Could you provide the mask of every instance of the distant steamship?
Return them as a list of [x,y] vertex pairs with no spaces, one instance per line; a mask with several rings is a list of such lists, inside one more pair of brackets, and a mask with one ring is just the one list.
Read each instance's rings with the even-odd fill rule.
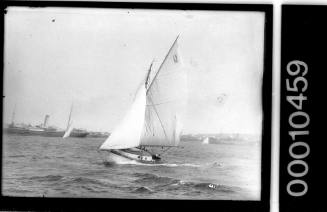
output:
[[[33,135],[51,137],[63,137],[65,133],[65,130],[61,130],[57,128],[52,126],[48,126],[48,124],[50,116],[48,115],[45,116],[44,121],[42,124],[34,126],[30,125],[20,124],[15,124],[14,121],[15,113],[15,109],[12,116],[12,122],[7,126],[9,127],[4,128],[4,132],[8,134],[27,135]],[[70,137],[85,137],[89,134],[86,130],[80,129],[73,129],[70,133]]]

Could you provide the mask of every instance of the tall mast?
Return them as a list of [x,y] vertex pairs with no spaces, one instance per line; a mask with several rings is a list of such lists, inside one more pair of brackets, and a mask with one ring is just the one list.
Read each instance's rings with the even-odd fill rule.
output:
[[153,83],[161,69],[163,65],[167,59],[167,58],[171,51],[173,47],[177,41],[179,37],[179,35],[178,35],[173,43],[170,48],[164,59],[161,64],[153,79],[148,87],[147,91],[145,92],[148,93],[148,91],[151,87]]

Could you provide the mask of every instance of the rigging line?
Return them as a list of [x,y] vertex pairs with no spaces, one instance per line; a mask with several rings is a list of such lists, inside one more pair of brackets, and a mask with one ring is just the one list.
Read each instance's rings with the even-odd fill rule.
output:
[[145,133],[150,134],[151,134],[151,129],[149,125],[145,123]]
[[152,151],[150,151],[150,150],[145,148],[145,146],[144,146],[140,148],[142,150],[149,153],[149,154],[154,155],[156,154]]
[[173,147],[168,147],[168,148],[164,150],[161,154],[158,154],[161,156]]
[[154,106],[168,103],[177,101],[176,98],[175,100],[171,100],[159,103],[153,104],[148,104],[145,106]]
[[152,66],[154,62],[154,59],[153,59],[149,68],[148,71],[146,78],[145,85],[146,89],[147,89],[150,78],[150,74],[152,69]]
[[[156,109],[155,105],[153,105],[154,111],[155,111],[160,123],[164,133],[167,140],[169,140],[164,128],[163,124]],[[150,96],[148,96],[149,100],[153,103],[153,102]]]
[[148,88],[146,94],[151,87],[153,83],[161,69],[165,61],[167,60],[168,56],[173,48],[175,44],[176,43],[178,38],[179,38],[179,34],[173,43],[164,59],[155,75],[150,84]]
[[147,110],[146,112],[146,114],[147,112],[146,117],[149,121],[147,124],[147,122],[143,123],[145,124],[145,129],[146,133],[151,134],[154,132],[153,126],[150,125],[152,119],[151,116],[151,110]]

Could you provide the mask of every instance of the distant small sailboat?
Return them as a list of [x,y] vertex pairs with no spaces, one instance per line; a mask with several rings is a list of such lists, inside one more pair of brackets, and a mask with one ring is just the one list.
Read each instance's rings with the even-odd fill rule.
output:
[[209,144],[209,137],[207,137],[203,140],[202,144]]
[[[178,52],[178,35],[160,66],[157,72],[153,73],[151,64],[146,77],[137,90],[134,100],[129,110],[123,120],[116,127],[108,138],[99,148],[100,152],[104,153],[106,162],[124,163],[134,161],[144,163],[160,163],[162,154],[170,148],[178,146],[182,130],[180,118],[180,114],[184,109],[185,94],[186,82],[186,74],[181,66],[181,61]],[[154,152],[155,147],[160,147],[161,154]]]
[[72,112],[73,108],[73,104],[72,103],[71,108],[68,121],[67,124],[67,125],[64,135],[62,136],[63,138],[72,137],[81,137],[79,138],[86,137],[89,133],[85,130],[81,129],[77,129],[73,128]]
[[69,137],[73,129],[72,125],[71,114],[72,116],[73,103],[71,106],[69,117],[67,124],[67,126],[65,132],[63,136],[63,138],[65,138]]
[[12,115],[11,125],[14,126],[15,126],[15,121],[14,123],[16,112],[16,104],[15,104]]

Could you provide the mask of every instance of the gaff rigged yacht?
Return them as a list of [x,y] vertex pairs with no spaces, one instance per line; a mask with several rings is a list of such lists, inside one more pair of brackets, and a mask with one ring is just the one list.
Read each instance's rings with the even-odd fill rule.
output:
[[181,129],[180,114],[184,110],[186,91],[186,73],[183,69],[181,63],[181,59],[178,53],[178,35],[169,50],[165,58],[156,72],[152,71],[152,62],[147,72],[145,79],[138,88],[133,103],[123,119],[116,127],[104,143],[100,146],[99,150],[104,157],[106,162],[122,163],[134,161],[144,163],[160,163],[162,154],[170,148],[178,146],[180,139],[182,128]]

